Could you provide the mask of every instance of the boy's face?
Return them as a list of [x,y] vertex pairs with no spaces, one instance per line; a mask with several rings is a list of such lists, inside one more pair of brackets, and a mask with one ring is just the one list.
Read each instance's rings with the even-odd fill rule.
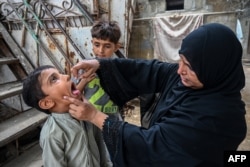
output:
[[115,44],[115,43],[108,41],[110,40],[105,40],[94,38],[92,40],[93,49],[93,53],[94,53],[96,57],[101,58],[108,58],[112,57],[112,56],[114,53],[115,52],[119,49],[119,44]]
[[62,113],[64,112],[68,112],[69,107],[69,103],[70,104],[68,100],[63,99],[63,96],[67,96],[79,99],[81,98],[81,94],[80,91],[76,90],[76,86],[75,85],[71,80],[69,75],[60,74],[58,70],[53,68],[49,68],[41,72],[39,79],[41,86],[41,88],[46,97],[40,100],[39,104],[41,108],[48,109],[52,112],[58,112]]

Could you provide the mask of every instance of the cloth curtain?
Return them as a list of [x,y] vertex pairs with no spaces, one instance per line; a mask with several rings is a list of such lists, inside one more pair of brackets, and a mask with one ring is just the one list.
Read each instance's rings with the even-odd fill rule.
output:
[[175,14],[175,15],[160,17],[155,17],[153,20],[153,27],[155,40],[154,47],[154,58],[162,61],[171,62],[176,62],[179,60],[179,56],[178,51],[181,45],[182,39],[192,31],[197,28],[203,24],[203,16],[202,14],[198,14],[180,15]]

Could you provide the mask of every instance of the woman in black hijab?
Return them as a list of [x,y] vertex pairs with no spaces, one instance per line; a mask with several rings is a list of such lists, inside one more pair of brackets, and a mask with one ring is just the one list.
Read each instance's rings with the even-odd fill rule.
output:
[[236,150],[239,145],[245,137],[246,133],[245,110],[245,105],[241,98],[241,90],[244,86],[245,82],[245,78],[241,61],[242,55],[242,48],[240,43],[232,30],[225,26],[217,23],[210,23],[202,26],[192,32],[183,40],[181,48],[179,52],[180,56],[179,64],[172,64],[155,60],[109,59],[100,59],[96,60],[82,61],[72,68],[73,74],[76,74],[78,70],[82,68],[86,71],[81,77],[86,77],[96,71],[101,79],[101,83],[105,90],[116,103],[122,105],[129,100],[134,98],[142,94],[153,93],[160,93],[160,98],[153,112],[148,114],[150,117],[150,123],[147,129],[113,119],[112,117],[98,111],[85,100],[81,101],[67,97],[64,97],[72,102],[70,112],[75,118],[92,122],[101,129],[107,146],[111,156],[114,166],[123,167],[135,167],[139,166],[146,167],[164,167],[168,166],[175,167],[194,167],[198,166],[205,167],[210,167],[223,166],[223,153],[227,150]]

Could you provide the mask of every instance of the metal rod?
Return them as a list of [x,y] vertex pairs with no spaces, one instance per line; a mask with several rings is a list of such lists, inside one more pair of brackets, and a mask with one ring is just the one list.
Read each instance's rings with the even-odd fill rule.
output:
[[66,32],[59,22],[58,22],[51,12],[49,10],[43,1],[44,0],[39,0],[42,5],[45,9],[46,11],[57,25],[62,32],[67,38],[71,44],[78,53],[84,60],[85,58],[85,57],[77,46]]
[[87,18],[93,25],[94,21],[94,20],[87,10],[86,11],[85,6],[84,8],[78,0],[73,0],[74,3],[79,9],[86,18],[87,16]]
[[[40,65],[39,61],[40,62],[39,60],[40,56],[38,55],[40,55],[39,51],[40,53],[39,49],[39,45],[40,44],[36,43],[36,51],[37,49],[36,56],[36,63],[38,67]],[[40,23],[36,22],[36,26],[35,33],[36,37],[39,33],[39,24]],[[40,18],[41,12],[41,6],[39,3],[38,10],[38,15]]]
[[73,65],[73,62],[69,59],[67,55],[63,50],[52,36],[46,27],[47,26],[44,26],[43,22],[39,19],[39,15],[38,17],[35,12],[34,12],[32,8],[27,1],[28,0],[24,0],[24,2],[25,6],[29,9],[32,14],[37,22],[44,30],[51,40],[55,45],[60,52],[66,60],[70,65]]
[[53,57],[53,56],[47,49],[43,44],[39,38],[35,35],[35,33],[30,27],[27,23],[19,14],[17,10],[18,9],[14,7],[11,2],[8,1],[10,0],[7,0],[10,5],[16,13],[16,14],[22,22],[27,29],[28,31],[36,42],[38,43],[41,48],[45,53],[51,61],[59,71],[63,72],[63,70],[60,64],[58,63],[57,62]]
[[226,14],[230,14],[237,13],[237,11],[229,11],[225,12],[207,12],[201,13],[203,12],[198,13],[194,13],[190,14],[191,13],[174,12],[166,12],[165,15],[153,17],[147,17],[143,18],[133,19],[133,21],[137,21],[152,20],[158,18],[170,17],[174,15],[183,16],[192,15],[196,15],[200,14],[205,16],[210,15],[217,15]]
[[[26,35],[25,36],[26,32],[26,29],[24,25],[22,28],[21,44],[21,47],[24,47],[25,43],[25,39]],[[24,19],[28,18],[27,17],[27,10],[28,10],[26,6],[24,16]]]

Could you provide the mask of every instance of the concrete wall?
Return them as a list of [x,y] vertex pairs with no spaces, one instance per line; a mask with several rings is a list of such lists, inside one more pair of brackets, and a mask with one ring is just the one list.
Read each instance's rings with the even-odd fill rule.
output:
[[236,27],[237,19],[239,19],[241,24],[243,34],[243,38],[241,39],[243,50],[243,60],[250,60],[249,31],[249,18],[250,12],[247,12],[250,6],[250,3],[246,3],[244,4],[240,1],[224,0],[184,0],[184,8],[181,10],[176,10],[166,11],[167,0],[138,0],[136,10],[134,16],[132,31],[129,48],[128,55],[129,58],[135,58],[152,59],[154,56],[154,36],[153,29],[152,20],[156,15],[162,17],[177,14],[183,15],[193,13],[204,13],[204,24],[207,23],[216,22],[224,24],[228,26],[235,31]]

